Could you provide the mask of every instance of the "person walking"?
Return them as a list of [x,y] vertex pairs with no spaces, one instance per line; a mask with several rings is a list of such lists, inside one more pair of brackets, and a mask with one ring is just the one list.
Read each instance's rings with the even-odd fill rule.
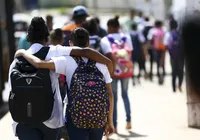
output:
[[128,95],[128,86],[129,80],[133,75],[133,65],[131,55],[133,48],[130,35],[126,35],[126,34],[120,32],[120,28],[119,17],[117,16],[114,18],[109,19],[107,23],[108,29],[108,36],[104,37],[101,41],[101,45],[102,51],[104,55],[108,55],[109,54],[111,58],[110,58],[113,62],[114,68],[114,72],[112,76],[113,80],[112,84],[112,88],[114,96],[114,113],[113,118],[115,130],[116,133],[117,131],[117,113],[118,87],[118,83],[120,80],[121,84],[122,96],[124,103],[126,114],[126,122],[127,122],[126,126],[127,130],[132,128],[131,123],[131,114],[130,103]]
[[[70,140],[102,140],[103,134],[107,135],[111,134],[114,130],[113,121],[113,95],[111,85],[112,80],[106,65],[104,65],[83,57],[70,57],[66,56],[60,57],[54,57],[49,61],[44,61],[40,60],[36,57],[27,53],[22,54],[32,65],[37,67],[37,68],[47,68],[61,74],[65,74],[68,88],[68,93],[65,99],[66,109],[65,115],[66,125],[68,133]],[[89,33],[83,28],[77,28],[71,32],[70,39],[70,46],[78,46],[83,48],[88,47],[89,43]],[[37,66],[40,64],[40,66],[38,67]]]

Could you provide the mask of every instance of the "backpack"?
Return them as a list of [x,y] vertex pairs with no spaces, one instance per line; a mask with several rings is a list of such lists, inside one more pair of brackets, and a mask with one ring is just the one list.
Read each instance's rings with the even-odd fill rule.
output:
[[101,38],[97,36],[90,36],[90,43],[89,48],[91,48],[101,53],[102,53],[100,44]]
[[163,44],[164,35],[164,31],[161,29],[155,29],[155,32],[153,38],[153,48],[156,50],[165,50],[166,49],[164,43]]
[[132,51],[128,45],[126,43],[127,38],[124,35],[120,41],[114,40],[111,36],[107,35],[109,36],[107,37],[111,45],[113,55],[116,62],[116,68],[114,74],[114,78],[129,78],[133,76],[133,70],[132,55]]
[[169,41],[168,45],[169,43],[168,48],[169,52],[171,57],[176,58],[181,54],[177,54],[180,52],[180,47],[179,40],[180,36],[178,31],[171,31],[170,33],[170,37]]
[[[15,67],[14,68],[11,72],[10,78],[11,80],[11,89],[12,87],[9,97],[9,107],[11,115],[14,121],[25,124],[37,124],[48,120],[51,116],[53,108],[54,102],[54,96],[55,92],[53,93],[51,85],[51,81],[49,73],[50,71],[47,69],[36,69],[26,61],[23,57],[19,57]],[[49,47],[42,47],[35,55],[34,53],[35,56],[43,60],[45,60],[47,53],[48,55]]]
[[152,26],[146,26],[143,31],[143,34],[146,40],[148,40],[148,36],[149,32],[152,28]]
[[108,113],[109,109],[109,100],[107,91],[106,87],[106,83],[103,75],[98,69],[95,64],[97,63],[89,59],[87,63],[86,64],[82,58],[74,58],[78,65],[78,66],[73,75],[71,82],[70,87],[68,94],[69,100],[68,111],[71,117],[73,123],[76,127],[81,128],[87,129],[94,128],[100,128],[104,127],[107,120]]
[[131,55],[136,56],[137,55],[138,57],[141,53],[142,49],[142,44],[139,39],[139,34],[137,33],[132,33],[130,34],[132,42],[132,43],[134,47],[133,52],[132,50],[133,54]]

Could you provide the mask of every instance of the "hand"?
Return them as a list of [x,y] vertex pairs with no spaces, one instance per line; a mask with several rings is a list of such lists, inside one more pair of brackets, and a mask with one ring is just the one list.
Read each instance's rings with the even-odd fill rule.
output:
[[24,55],[25,52],[26,54],[26,50],[22,49],[21,49],[16,52],[14,57],[16,58]]
[[112,134],[113,133],[115,129],[113,123],[107,123],[105,127],[104,134],[104,136],[108,136]]

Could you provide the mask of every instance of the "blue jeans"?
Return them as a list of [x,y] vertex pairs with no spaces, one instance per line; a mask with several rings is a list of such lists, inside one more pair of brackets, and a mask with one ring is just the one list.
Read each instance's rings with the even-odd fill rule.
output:
[[60,138],[60,129],[52,129],[47,127],[43,124],[40,124],[33,127],[34,126],[31,126],[23,124],[18,124],[16,130],[17,135],[19,139],[20,140],[59,140]]
[[67,117],[67,121],[66,126],[68,134],[70,140],[102,140],[103,135],[104,131],[104,128],[100,128],[86,129],[77,128],[73,123],[70,116],[68,114]]
[[114,105],[113,120],[114,126],[116,129],[117,125],[117,108],[118,92],[118,84],[117,84],[119,80],[121,83],[121,88],[122,98],[124,103],[126,114],[126,120],[127,122],[131,122],[131,114],[130,103],[128,95],[128,88],[129,78],[123,78],[121,79],[113,79],[112,86],[112,88],[114,96]]

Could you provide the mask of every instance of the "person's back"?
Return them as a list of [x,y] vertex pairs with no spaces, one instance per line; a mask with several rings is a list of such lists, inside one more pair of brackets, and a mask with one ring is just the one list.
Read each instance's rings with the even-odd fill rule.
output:
[[69,38],[71,31],[72,31],[76,28],[81,27],[83,22],[85,21],[87,16],[88,16],[87,9],[83,6],[76,6],[73,10],[73,14],[72,18],[73,22],[68,24],[62,28],[63,31],[65,35],[64,46],[69,46]]

